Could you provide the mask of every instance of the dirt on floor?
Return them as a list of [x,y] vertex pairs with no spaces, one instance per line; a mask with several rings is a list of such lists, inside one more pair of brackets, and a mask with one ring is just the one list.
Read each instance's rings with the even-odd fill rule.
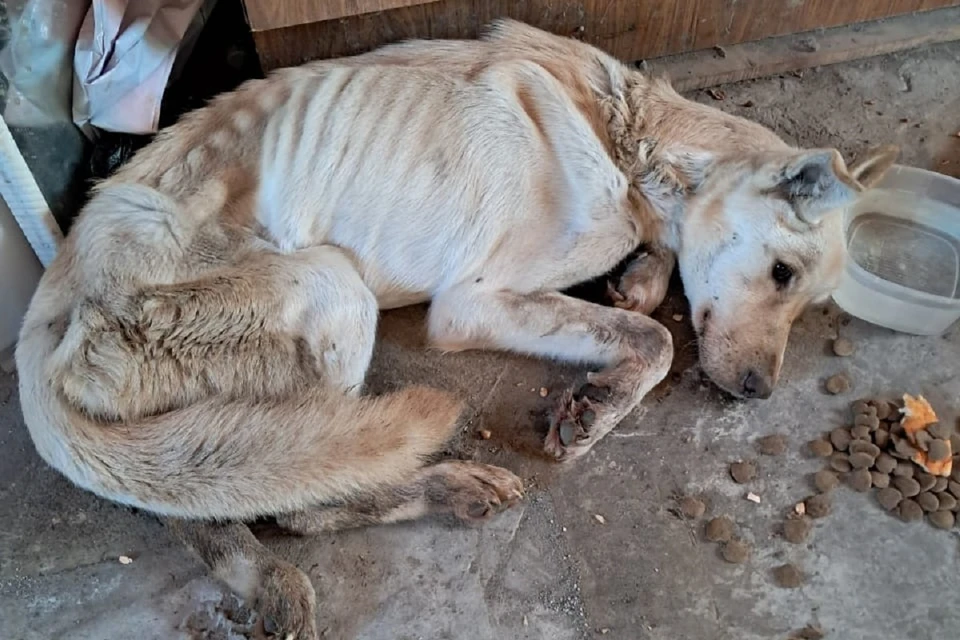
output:
[[[738,402],[719,394],[699,373],[684,297],[676,288],[655,316],[674,332],[677,356],[672,373],[626,421],[583,459],[562,468],[539,457],[544,416],[564,390],[584,380],[582,369],[497,353],[440,354],[424,350],[424,308],[412,307],[385,314],[369,387],[375,393],[416,382],[455,390],[470,406],[449,454],[503,465],[523,475],[528,487],[527,501],[477,530],[439,519],[303,539],[261,529],[266,543],[309,573],[319,593],[323,637],[343,639],[562,639],[742,640],[816,636],[849,640],[955,638],[960,628],[958,533],[890,518],[871,494],[835,489],[830,517],[814,521],[797,545],[783,538],[782,524],[789,511],[813,492],[812,476],[823,464],[805,453],[804,443],[844,422],[853,398],[904,391],[923,394],[950,425],[960,409],[960,332],[955,328],[944,337],[910,337],[845,318],[834,306],[808,311],[794,327],[779,389],[766,401]],[[138,638],[241,638],[247,636],[252,614],[222,590],[153,518],[100,500],[73,487],[38,460],[22,422],[16,394],[16,375],[8,365],[0,382],[0,637],[18,640]],[[723,101],[699,91],[691,97],[768,125],[791,142],[805,146],[836,146],[850,159],[872,144],[899,143],[904,163],[960,176],[960,42],[905,53],[723,87]],[[734,562],[726,545],[704,540],[705,522],[722,514],[731,517],[733,537],[748,550]],[[756,437],[786,434],[786,450],[778,455],[757,455]],[[824,391],[826,378],[842,371],[853,381],[851,391],[832,396]],[[750,459],[757,475],[738,485],[730,475],[730,463]],[[692,495],[704,501],[704,515],[687,518],[677,500]],[[838,336],[853,341],[857,348],[848,358],[834,355],[833,342]]]

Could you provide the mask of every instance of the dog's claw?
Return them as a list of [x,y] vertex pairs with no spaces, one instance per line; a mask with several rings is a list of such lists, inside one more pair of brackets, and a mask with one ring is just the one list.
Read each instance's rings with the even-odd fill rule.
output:
[[264,616],[263,621],[263,628],[265,633],[269,636],[275,636],[279,634],[280,630],[279,626],[274,619],[270,616]]
[[588,429],[593,426],[596,419],[596,413],[591,409],[587,409],[581,414],[580,421],[583,426]]

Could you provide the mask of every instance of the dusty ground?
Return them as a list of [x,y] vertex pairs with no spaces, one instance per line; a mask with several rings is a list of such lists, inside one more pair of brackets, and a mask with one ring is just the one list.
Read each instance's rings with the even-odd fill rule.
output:
[[[525,450],[538,439],[537,416],[581,371],[502,354],[437,355],[422,351],[422,308],[387,313],[370,383],[374,392],[419,380],[457,391],[469,400],[470,412],[455,453],[509,466],[528,479],[529,500],[482,529],[463,529],[443,519],[304,540],[266,533],[271,545],[311,574],[322,601],[321,627],[329,638],[398,639],[493,638],[712,640],[781,638],[811,622],[842,640],[955,638],[960,628],[958,533],[901,523],[880,511],[871,497],[841,490],[833,517],[818,523],[808,546],[789,546],[774,534],[784,510],[810,492],[808,476],[820,466],[800,454],[800,444],[829,426],[853,396],[907,389],[923,393],[951,420],[960,396],[960,331],[941,338],[910,338],[854,321],[844,325],[835,308],[809,311],[793,332],[782,383],[772,400],[746,403],[728,401],[700,380],[686,323],[671,320],[674,313],[686,314],[682,295],[676,292],[658,314],[675,333],[679,353],[673,374],[634,415],[583,460],[564,470],[536,459]],[[186,639],[192,627],[197,638],[232,638],[248,617],[150,517],[105,503],[72,487],[37,459],[20,418],[14,373],[2,373],[0,385],[0,637],[13,640]],[[960,167],[960,61],[959,43],[724,88],[726,100],[717,103],[704,93],[696,98],[765,122],[792,141],[805,145],[836,145],[849,155],[870,144],[896,141],[904,146],[904,162],[958,175]],[[709,513],[732,515],[755,552],[746,564],[724,564],[715,545],[701,542],[701,526],[672,515],[672,496],[680,492],[703,493],[710,501]],[[762,460],[760,476],[750,487],[763,501],[755,506],[726,476],[728,462],[750,454],[753,437],[776,431],[790,434],[791,450],[784,458]],[[770,569],[789,560],[802,565],[811,576],[803,589],[774,588]],[[820,391],[824,377],[843,368],[852,373],[856,389],[848,397],[828,397]],[[837,329],[859,345],[855,357],[841,361],[828,354]],[[469,435],[481,427],[494,432],[491,441],[479,441]],[[128,566],[117,562],[120,554],[134,559]]]

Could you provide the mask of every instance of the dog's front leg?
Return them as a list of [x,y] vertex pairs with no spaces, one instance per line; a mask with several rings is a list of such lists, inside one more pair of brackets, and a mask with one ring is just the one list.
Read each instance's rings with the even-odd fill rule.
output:
[[631,260],[616,284],[610,283],[608,289],[609,295],[615,306],[648,315],[660,305],[666,296],[671,276],[676,264],[676,255],[666,247],[652,245]]
[[604,366],[599,372],[588,374],[588,383],[575,392],[569,390],[554,413],[544,450],[558,460],[569,460],[584,454],[630,412],[648,392],[666,376],[673,358],[672,337],[665,327],[646,316],[622,309],[600,306],[553,292],[520,293],[465,285],[445,292],[434,299],[429,316],[429,332],[432,343],[446,350],[490,348],[579,362],[592,362]]

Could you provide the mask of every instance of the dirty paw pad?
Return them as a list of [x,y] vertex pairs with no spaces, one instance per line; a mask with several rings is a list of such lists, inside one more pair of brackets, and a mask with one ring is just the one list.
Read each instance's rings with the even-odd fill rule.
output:
[[544,446],[546,452],[559,460],[568,459],[586,452],[592,443],[591,432],[602,409],[602,405],[610,396],[610,389],[588,383],[574,394],[568,393],[554,415]]

